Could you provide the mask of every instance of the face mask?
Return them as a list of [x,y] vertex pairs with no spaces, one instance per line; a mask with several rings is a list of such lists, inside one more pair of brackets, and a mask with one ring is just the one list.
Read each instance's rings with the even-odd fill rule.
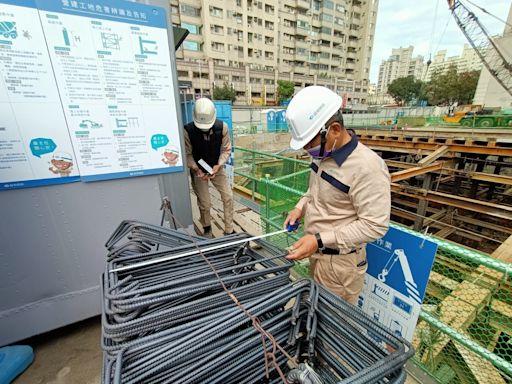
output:
[[321,149],[321,145],[316,146],[307,150],[310,156],[317,160],[326,158],[330,157],[335,147],[336,141],[336,139],[332,146],[330,151],[325,151],[324,149],[324,153],[323,156],[320,156]]

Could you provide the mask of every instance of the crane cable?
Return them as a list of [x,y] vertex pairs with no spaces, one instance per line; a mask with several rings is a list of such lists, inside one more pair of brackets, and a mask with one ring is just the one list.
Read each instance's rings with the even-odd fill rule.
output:
[[484,13],[492,17],[506,25],[510,27],[512,27],[512,24],[511,24],[495,15],[488,11],[484,8],[476,4],[470,0],[464,0],[466,1],[470,4],[479,9]]

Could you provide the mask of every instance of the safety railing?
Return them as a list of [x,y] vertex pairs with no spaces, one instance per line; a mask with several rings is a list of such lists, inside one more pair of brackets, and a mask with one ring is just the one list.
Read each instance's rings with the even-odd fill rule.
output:
[[[431,236],[421,234],[406,228],[401,228],[418,236],[424,236],[438,244],[438,250],[413,340],[416,351],[414,362],[440,383],[512,383],[512,285],[511,281],[512,265],[493,258],[486,254]],[[255,194],[251,197],[259,203],[262,225],[267,233],[280,229],[287,214],[307,189],[308,169],[307,162],[265,154],[261,152],[237,149],[246,156],[246,162],[235,168],[235,182],[241,178],[249,179],[254,185]],[[281,247],[288,247],[301,233],[292,236],[280,235],[268,240]],[[307,275],[308,271],[307,261],[296,265],[296,272]],[[296,165],[296,172],[283,174],[284,169],[292,169],[285,162]],[[262,173],[258,159],[266,161],[266,171]],[[273,158],[277,171],[272,172],[269,165]],[[247,169],[248,158],[256,162]],[[260,169],[256,174],[250,171]]]

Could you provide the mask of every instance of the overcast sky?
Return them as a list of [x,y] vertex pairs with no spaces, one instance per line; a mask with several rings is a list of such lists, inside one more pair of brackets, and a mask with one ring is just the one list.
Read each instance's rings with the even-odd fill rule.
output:
[[[467,40],[451,15],[446,0],[380,0],[378,12],[370,77],[371,83],[377,83],[379,66],[383,59],[387,59],[391,53],[392,48],[414,46],[414,56],[419,54],[424,56],[426,61],[431,50],[433,58],[438,50],[446,49],[449,56],[460,55],[464,44]],[[474,3],[484,8],[491,13],[506,20],[512,0],[470,0]],[[477,8],[471,6],[466,0],[462,2],[472,9],[482,23],[491,34],[503,33],[505,24],[483,13]],[[435,28],[432,35],[432,29],[435,22]],[[437,3],[437,18],[435,16]]]

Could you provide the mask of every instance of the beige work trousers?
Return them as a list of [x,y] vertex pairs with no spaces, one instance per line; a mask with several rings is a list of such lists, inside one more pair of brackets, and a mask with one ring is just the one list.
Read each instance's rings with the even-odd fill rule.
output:
[[354,252],[346,255],[331,255],[316,253],[311,256],[310,261],[310,273],[316,282],[328,289],[348,302],[355,305],[364,284],[364,278],[367,268],[367,262],[362,266],[357,266],[366,260],[366,251],[364,247]]
[[[223,203],[224,219],[225,233],[231,233],[233,230],[233,199],[232,190],[230,186],[224,169],[222,167],[214,178],[210,180],[220,194]],[[211,226],[211,217],[210,212],[211,206],[211,202],[209,190],[209,183],[193,174],[192,177],[192,186],[197,198],[197,202],[200,213],[200,222],[203,227]]]

